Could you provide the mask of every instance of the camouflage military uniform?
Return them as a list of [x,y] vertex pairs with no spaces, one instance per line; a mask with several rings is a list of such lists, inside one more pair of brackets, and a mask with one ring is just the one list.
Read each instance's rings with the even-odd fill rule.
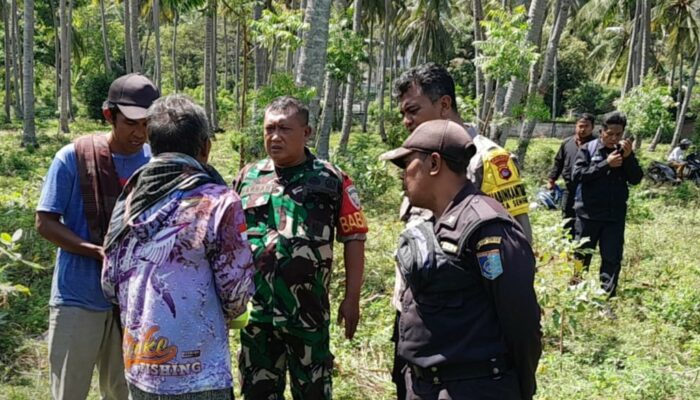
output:
[[328,330],[330,315],[328,289],[331,272],[334,239],[338,230],[338,241],[364,240],[367,228],[357,192],[349,177],[331,164],[317,159],[306,149],[307,160],[299,166],[287,168],[275,168],[270,158],[246,166],[233,184],[241,197],[248,227],[247,233],[253,252],[257,271],[254,278],[256,289],[250,323],[241,333],[241,351],[239,359],[244,397],[254,399],[281,399],[285,384],[286,367],[290,370],[293,397],[301,399],[331,398],[332,358],[330,351]]

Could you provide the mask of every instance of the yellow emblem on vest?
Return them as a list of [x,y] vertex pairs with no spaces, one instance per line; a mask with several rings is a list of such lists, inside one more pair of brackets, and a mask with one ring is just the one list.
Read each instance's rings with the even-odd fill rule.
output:
[[511,215],[515,216],[527,213],[529,209],[529,205],[526,193],[525,187],[520,177],[518,169],[508,151],[500,147],[496,147],[491,149],[483,155],[482,159],[483,163],[483,177],[481,190],[486,194],[500,202]]

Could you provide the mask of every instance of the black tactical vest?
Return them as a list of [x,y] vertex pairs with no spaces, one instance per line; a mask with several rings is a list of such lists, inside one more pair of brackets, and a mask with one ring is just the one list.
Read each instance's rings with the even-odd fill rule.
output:
[[[410,363],[422,367],[430,367],[438,364],[477,361],[470,358],[469,346],[478,346],[481,353],[492,355],[504,354],[505,350],[492,302],[487,296],[476,260],[468,249],[470,238],[480,227],[490,222],[503,221],[518,226],[505,210],[492,207],[490,203],[494,200],[482,195],[470,195],[446,212],[437,222],[440,234],[436,237],[433,223],[428,221],[407,229],[400,235],[397,261],[407,285],[402,297],[402,311],[399,323],[398,353]],[[465,335],[465,330],[484,329],[477,334]],[[478,337],[478,343],[473,343],[473,337]]]

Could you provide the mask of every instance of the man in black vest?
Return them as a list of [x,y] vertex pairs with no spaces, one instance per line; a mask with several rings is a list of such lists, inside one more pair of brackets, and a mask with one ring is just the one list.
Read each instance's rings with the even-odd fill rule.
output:
[[555,157],[553,166],[548,176],[548,189],[552,189],[557,179],[560,175],[564,179],[565,185],[565,191],[561,202],[562,206],[562,217],[568,220],[564,226],[569,232],[572,239],[576,236],[574,227],[576,218],[574,208],[574,202],[576,186],[573,180],[573,167],[579,148],[592,140],[597,138],[592,134],[595,123],[595,119],[593,115],[588,113],[584,113],[579,116],[576,122],[575,129],[575,134],[564,140],[561,145]]
[[401,236],[397,258],[407,287],[401,296],[402,309],[399,324],[398,352],[408,363],[405,373],[408,399],[531,399],[536,389],[535,374],[541,350],[540,310],[533,288],[535,261],[532,250],[521,228],[498,202],[480,192],[465,176],[465,170],[475,150],[469,135],[460,124],[444,120],[432,120],[419,125],[400,147],[381,155],[382,159],[391,161],[402,169],[405,188],[411,204],[432,211],[434,220],[407,229]]

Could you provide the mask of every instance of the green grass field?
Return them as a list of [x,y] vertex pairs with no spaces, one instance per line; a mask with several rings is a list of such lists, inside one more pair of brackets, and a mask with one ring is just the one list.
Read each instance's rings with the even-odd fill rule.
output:
[[[632,192],[627,226],[625,256],[618,298],[605,302],[596,291],[594,272],[580,287],[568,288],[573,245],[561,237],[560,213],[536,209],[531,214],[535,235],[535,247],[539,260],[536,287],[544,313],[542,321],[545,346],[538,373],[538,399],[700,399],[700,198],[698,189],[686,183],[677,187],[651,187],[646,181]],[[48,318],[47,306],[55,248],[37,235],[33,228],[33,214],[43,177],[55,151],[76,136],[56,136],[55,122],[40,123],[40,149],[30,153],[20,148],[18,127],[9,126],[0,131],[0,232],[12,233],[22,228],[21,254],[47,268],[38,272],[16,264],[0,270],[0,284],[11,282],[26,285],[32,294],[0,298],[0,399],[49,399],[46,344],[43,340]],[[362,319],[355,339],[346,342],[338,325],[331,326],[332,348],[336,358],[334,397],[338,399],[391,399],[393,394],[389,373],[391,365],[391,332],[394,313],[390,303],[394,277],[393,249],[402,225],[398,222],[399,184],[395,168],[374,161],[385,148],[375,136],[352,134],[351,156],[336,159],[353,176],[363,197],[371,229],[367,242],[365,283],[362,296]],[[524,171],[531,196],[540,185],[559,142],[553,139],[537,139],[532,143]],[[215,143],[212,162],[229,182],[238,168],[238,157],[233,151],[229,134],[220,134]],[[342,296],[343,267],[339,256],[332,281],[333,317]],[[73,126],[75,132],[85,133],[107,127],[82,122]],[[663,157],[668,148],[664,146],[655,153],[640,153],[643,163]],[[93,388],[90,399],[98,399],[97,387]],[[593,271],[597,270],[598,257],[593,257]],[[0,268],[10,263],[0,257]],[[237,350],[237,340],[232,340],[232,349]],[[610,318],[611,309],[617,318]]]

